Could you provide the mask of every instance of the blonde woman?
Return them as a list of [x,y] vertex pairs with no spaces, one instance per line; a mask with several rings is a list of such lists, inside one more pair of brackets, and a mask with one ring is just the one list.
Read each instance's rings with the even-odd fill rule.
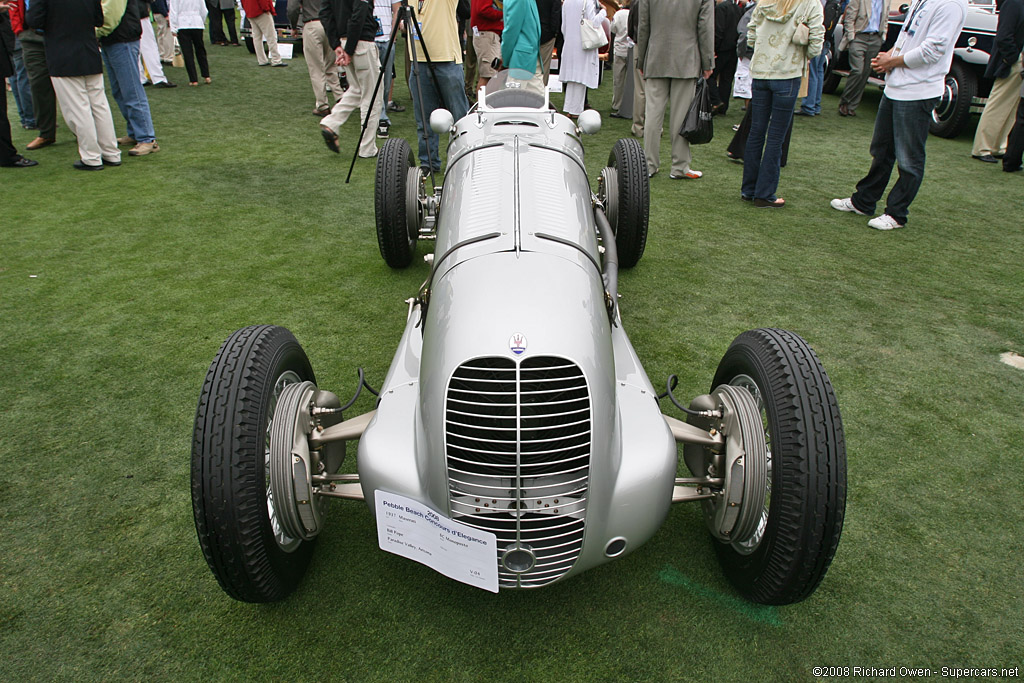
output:
[[822,5],[819,0],[760,0],[753,11],[748,28],[747,43],[754,51],[750,66],[752,81],[752,109],[751,126],[744,154],[744,167],[741,196],[760,208],[782,208],[786,201],[776,196],[779,179],[782,146],[793,116],[802,76],[806,71],[808,59],[816,56],[821,52],[824,34]]

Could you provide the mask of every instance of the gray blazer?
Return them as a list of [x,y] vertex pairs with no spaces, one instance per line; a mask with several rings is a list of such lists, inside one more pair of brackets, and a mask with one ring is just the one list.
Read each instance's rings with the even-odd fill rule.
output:
[[639,13],[636,44],[638,59],[645,78],[697,78],[701,71],[714,69],[714,0],[643,0],[639,5]]

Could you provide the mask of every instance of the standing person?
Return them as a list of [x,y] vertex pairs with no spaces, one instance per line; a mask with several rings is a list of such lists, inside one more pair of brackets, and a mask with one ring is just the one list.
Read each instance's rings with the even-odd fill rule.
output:
[[559,52],[559,78],[564,84],[565,92],[563,111],[572,118],[576,118],[584,109],[587,89],[599,87],[599,57],[597,48],[586,50],[581,46],[580,21],[587,21],[600,30],[608,19],[606,13],[596,0],[565,0],[562,7],[561,30],[564,40],[563,45]]
[[189,86],[198,86],[195,60],[199,62],[199,70],[207,84],[211,83],[210,73],[203,35],[208,11],[205,0],[170,0],[170,9],[169,20],[171,31],[178,39],[189,80]]
[[618,118],[627,77],[631,77],[629,59],[629,50],[635,45],[628,35],[628,19],[630,11],[630,5],[629,0],[623,0],[622,8],[614,14],[611,24],[611,31],[614,37],[613,50],[613,83],[612,116]]
[[[274,0],[241,0],[242,8],[250,23],[255,52],[259,66],[287,67],[280,57],[274,20],[275,6]],[[263,46],[263,40],[266,40],[270,55],[269,60]]]
[[121,165],[121,154],[118,148],[111,114],[104,90],[103,67],[95,27],[104,26],[104,14],[99,0],[32,0],[26,18],[27,25],[44,31],[47,38],[45,44],[51,80],[65,121],[78,140],[79,160],[72,165],[78,170],[104,170],[105,165],[116,166]]
[[540,38],[540,51],[543,73],[543,83],[547,85],[550,73],[550,68],[556,37],[560,29],[561,21],[561,0],[535,0],[537,6],[541,29]]
[[[236,31],[235,0],[206,0],[209,18],[209,35],[210,43],[223,46],[229,45],[234,46],[239,46],[238,36]],[[223,24],[227,25],[229,35],[225,35]]]
[[329,85],[336,101],[340,99],[343,93],[339,80],[335,52],[330,46],[320,15],[322,5],[321,0],[288,0],[287,9],[289,21],[294,28],[302,24],[302,38],[303,52],[315,99],[313,114],[322,117],[326,116],[331,112],[326,89]]
[[150,4],[154,23],[156,27],[155,31],[160,63],[166,66],[172,65],[174,53],[174,39],[170,30],[168,17],[169,11],[168,0],[152,0]]
[[[1016,120],[1009,136],[1006,152],[1002,162],[1003,172],[1015,172],[1024,170],[1024,134],[1024,84],[1019,92],[1020,97],[1016,112]],[[1024,79],[1024,73],[1021,73],[1021,78]]]
[[831,205],[836,210],[864,215],[872,213],[885,191],[895,162],[900,176],[888,195],[885,213],[867,222],[870,227],[880,230],[890,230],[906,226],[909,207],[924,180],[925,150],[932,110],[943,92],[946,75],[952,62],[955,44],[966,20],[967,0],[916,0],[892,49],[877,56],[871,66],[886,73],[886,84],[879,106],[870,147],[872,163],[867,175],[860,181],[851,197],[832,200]]
[[715,69],[709,81],[713,115],[724,115],[728,109],[732,93],[733,81],[737,66],[737,44],[738,38],[737,25],[744,10],[733,0],[716,0],[714,24],[715,42]]
[[[379,118],[380,97],[374,98],[373,91],[380,72],[380,63],[375,40],[377,28],[370,0],[324,0],[321,8],[320,17],[330,45],[337,55],[336,62],[345,69],[349,87],[335,104],[330,114],[320,121],[320,128],[327,147],[336,153],[340,153],[338,131],[357,106],[360,111],[360,116],[356,123],[360,127],[363,121],[376,122]],[[378,151],[375,140],[375,129],[368,124],[361,140],[358,153],[361,158],[375,157]]]
[[476,54],[478,79],[476,89],[484,87],[491,78],[496,75],[501,66],[501,40],[503,28],[503,9],[497,5],[499,0],[471,0],[471,24],[473,48]]
[[[819,0],[761,0],[753,12],[748,28],[747,42],[754,50],[750,68],[752,77],[751,126],[745,149],[741,198],[753,201],[754,206],[761,208],[782,208],[786,200],[775,196],[779,180],[783,141],[793,120],[794,108],[808,59],[821,53],[824,38],[823,11]],[[808,39],[806,46],[792,40],[798,27],[806,27]]]
[[503,28],[501,39],[501,60],[508,73],[508,81],[522,81],[528,89],[543,92],[542,63],[540,52],[540,19],[535,0],[505,0],[503,8],[504,15]]
[[[415,15],[419,21],[423,44],[415,33],[405,38],[410,47],[409,57],[416,60],[407,71],[410,93],[413,103],[419,142],[418,155],[420,166],[433,172],[440,171],[439,139],[429,126],[429,116],[437,108],[447,108],[457,121],[466,115],[469,105],[465,89],[465,76],[462,65],[462,46],[459,37],[456,0],[426,0]],[[434,66],[433,72],[437,80],[437,86],[426,63],[427,53]]]
[[57,125],[56,112],[57,101],[53,87],[46,58],[45,43],[43,34],[25,24],[25,0],[14,0],[14,3],[8,2],[9,12],[13,32],[22,45],[22,55],[32,95],[33,111],[38,132],[37,137],[26,145],[26,149],[35,150],[54,144],[56,140],[56,129]]
[[397,48],[397,35],[396,41],[388,55],[388,46],[393,26],[396,19],[399,3],[388,0],[374,0],[374,16],[378,24],[375,40],[383,74],[380,96],[382,103],[378,124],[377,137],[381,139],[389,138],[390,118],[388,114],[393,78],[394,59]]
[[971,157],[984,162],[995,163],[1005,152],[1009,133],[1014,124],[1014,114],[1018,98],[1019,75],[1022,63],[1021,53],[1024,48],[1024,0],[1003,0],[1000,9],[993,51],[986,66],[985,77],[995,79],[977,127]]
[[846,80],[838,109],[841,116],[855,116],[865,87],[872,72],[871,62],[878,53],[883,43],[888,26],[888,16],[892,0],[850,0],[845,11],[843,20],[844,30],[843,43],[848,43],[850,73]]
[[631,131],[634,137],[643,139],[644,133],[646,109],[646,101],[645,80],[640,63],[638,59],[639,51],[635,46],[637,32],[640,3],[644,0],[631,0],[630,11],[627,22],[627,35],[634,43],[632,68],[633,72],[633,120]]
[[106,66],[112,94],[122,115],[127,121],[127,135],[116,140],[119,144],[134,145],[128,152],[130,156],[143,156],[159,151],[147,96],[141,82],[139,70],[139,45],[142,32],[138,0],[102,0],[103,24],[96,32],[102,47],[102,61]]
[[669,123],[672,154],[670,177],[674,179],[698,179],[704,174],[691,168],[691,154],[688,141],[679,134],[693,98],[697,76],[710,77],[714,67],[714,9],[712,0],[643,0],[640,6],[637,43],[638,57],[646,83],[646,102],[644,146],[649,176],[654,176],[660,168],[660,147],[666,107],[670,102],[671,109]]
[[[19,154],[13,145],[7,111],[7,97],[2,95],[0,105],[0,167],[24,168],[38,165],[38,162],[26,158]],[[15,65],[12,58],[15,44],[15,37],[11,27],[7,2],[0,0],[0,82],[15,74]]]

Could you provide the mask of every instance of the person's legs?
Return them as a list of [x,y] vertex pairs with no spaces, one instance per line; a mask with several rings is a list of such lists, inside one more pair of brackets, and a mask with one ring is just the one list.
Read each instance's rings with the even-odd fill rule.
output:
[[422,62],[412,62],[409,74],[409,83],[410,95],[413,101],[417,132],[419,166],[426,168],[430,168],[436,171],[440,171],[439,146],[438,135],[431,130],[428,124],[430,113],[434,110],[441,107],[440,96],[434,86],[433,81],[430,77],[426,63]]
[[876,204],[881,198],[889,181],[896,158],[894,135],[894,121],[893,102],[883,94],[878,109],[872,138],[869,149],[873,159],[867,175],[859,181],[851,198],[852,203],[857,210],[866,214],[874,213]]
[[855,112],[861,100],[865,86],[872,72],[871,61],[877,54],[882,44],[882,36],[878,34],[857,33],[850,43],[849,50],[850,74],[847,78],[839,105],[844,107],[851,112]]
[[906,224],[909,207],[920,188],[924,175],[926,146],[930,117],[937,100],[933,98],[928,100],[892,101],[893,136],[895,144],[895,155],[898,172],[898,178],[887,198],[885,213],[897,220],[901,224]]
[[1020,169],[1022,164],[1022,158],[1024,158],[1024,96],[1019,101],[1017,109],[1015,123],[1009,136],[1006,152],[1002,161],[1004,171],[1009,172],[1014,172]]
[[[193,38],[188,29],[180,29],[177,35],[182,57],[184,62],[190,84],[196,84],[198,80],[195,66]],[[204,42],[200,39],[199,43]]]
[[805,114],[812,115],[816,115],[820,114],[820,108],[823,84],[823,72],[826,55],[824,51],[809,62],[808,81],[808,94],[803,98],[800,109]]
[[55,140],[56,124],[56,96],[49,74],[45,54],[45,47],[42,36],[26,30],[21,36],[24,63],[29,80],[33,103],[33,109],[40,139]]
[[0,167],[4,167],[14,165],[21,157],[13,145],[7,111],[7,97],[0,97]]
[[[159,50],[153,28],[148,16],[142,18],[142,35],[138,43],[140,63],[149,74],[150,80],[155,84],[169,81],[164,73],[159,54]],[[139,68],[140,75],[144,69]],[[140,78],[140,82],[144,82],[144,78]]]
[[202,29],[184,29],[192,38],[192,44],[195,51],[196,57],[199,67],[200,74],[205,78],[210,78],[210,73],[206,48],[202,36]]
[[662,78],[648,78],[645,83],[646,91],[646,105],[644,135],[644,148],[649,176],[657,173],[660,167],[660,145],[664,123],[664,114],[670,91],[670,80]]
[[206,3],[208,11],[208,17],[209,39],[211,44],[226,43],[221,21],[222,11],[219,7],[219,0],[207,0]]
[[554,38],[540,45],[540,58],[542,63],[543,75],[543,81],[545,85],[547,85],[550,73],[550,65],[554,48],[555,40]]
[[259,22],[263,40],[266,40],[271,65],[277,65],[282,63],[278,48],[277,35],[273,17],[268,11],[255,18]]
[[233,7],[226,10],[221,10],[222,16],[226,24],[228,31],[228,37],[231,45],[239,45],[238,35],[236,29],[236,21],[235,8]]
[[90,166],[102,166],[102,157],[85,82],[85,77],[77,77],[51,77],[55,93],[60,105],[62,115],[70,130],[77,137],[79,154],[82,162]]
[[799,77],[792,79],[773,80],[768,82],[772,91],[771,110],[761,161],[753,197],[771,201],[775,201],[780,174],[780,166],[783,143],[791,124],[801,79]]
[[691,152],[689,142],[678,132],[681,130],[695,93],[696,79],[669,79],[670,95],[670,118],[669,122],[672,158],[670,174],[675,177],[680,177],[691,170]]
[[628,58],[625,56],[615,55],[613,59],[613,97],[611,107],[612,112],[617,114],[621,106],[628,68]]
[[121,161],[121,154],[117,141],[111,113],[105,91],[102,73],[84,77],[85,92],[88,99],[98,146],[102,160],[115,163]]
[[269,20],[270,26],[269,30],[273,33],[273,21],[268,13],[264,13],[256,17],[248,17],[252,31],[252,38],[258,65],[264,66],[270,63],[266,54],[263,44],[265,32],[268,30],[267,23]]
[[634,137],[643,138],[645,133],[646,109],[646,81],[640,70],[636,57],[636,48],[634,48],[633,71],[634,86],[633,95],[633,124],[631,130]]
[[26,68],[24,64],[22,47],[19,40],[15,38],[15,52],[11,55],[15,73],[9,78],[19,115],[20,122],[24,128],[32,129],[36,126],[31,90]]
[[[315,21],[304,24],[302,31],[303,52],[315,99],[315,109],[319,110],[327,108],[329,104],[326,88],[326,66],[324,56],[327,43],[326,33],[320,21]],[[336,94],[337,99],[341,96]]]
[[173,47],[174,38],[169,27],[168,17],[164,15],[154,13],[153,18],[156,25],[156,30],[155,30],[160,60],[164,63],[170,63],[173,59],[174,52]]
[[753,199],[757,189],[764,144],[772,111],[773,92],[770,86],[770,81],[763,79],[753,79],[752,84],[752,96],[750,104],[751,123],[743,156],[744,164],[741,188],[741,196]]
[[390,91],[392,80],[392,70],[394,62],[394,54],[396,45],[392,47],[390,56],[387,54],[388,46],[388,41],[376,41],[381,68],[384,74],[381,85],[381,91],[378,95],[382,102],[379,121],[381,123],[391,123],[387,111],[388,94]]
[[[122,114],[128,123],[128,135],[140,143],[152,143],[156,139],[147,97],[138,75],[138,41],[104,46],[103,54],[108,70],[108,75],[111,81],[111,90]],[[115,78],[117,85],[115,90]]]
[[350,86],[346,94],[355,90],[359,105],[360,115],[357,125],[361,128],[364,121],[368,123],[362,134],[358,153],[361,158],[375,157],[378,151],[376,144],[376,126],[379,119],[380,95],[373,97],[375,84],[380,73],[379,53],[374,41],[359,41],[351,63],[346,69]]
[[1009,132],[1014,122],[1014,113],[1021,87],[1021,60],[1019,56],[1008,76],[994,81],[988,98],[977,126],[971,156],[995,155],[1005,152]]
[[563,102],[563,112],[569,115],[578,116],[585,108],[586,95],[587,87],[581,83],[573,82],[565,82],[563,85],[565,96]]

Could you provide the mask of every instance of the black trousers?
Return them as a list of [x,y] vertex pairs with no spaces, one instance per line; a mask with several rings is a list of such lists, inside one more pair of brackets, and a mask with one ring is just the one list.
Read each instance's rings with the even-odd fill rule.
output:
[[1021,98],[1017,110],[1015,123],[1010,133],[1006,151],[1002,162],[1004,171],[1012,172],[1021,167],[1024,154],[1024,98]]
[[234,8],[227,10],[220,9],[218,0],[213,0],[207,3],[209,14],[209,37],[211,43],[216,43],[229,42],[223,29],[223,23],[226,23],[231,44],[238,44],[238,37],[235,24],[235,12]]
[[177,35],[178,40],[190,83],[198,82],[195,65],[195,61],[198,60],[200,72],[204,78],[210,77],[206,48],[204,42],[202,29],[179,29]]
[[712,106],[724,105],[721,110],[723,114],[728,108],[737,64],[737,54],[734,50],[720,53],[716,56],[716,64],[709,83],[712,87],[710,91]]
[[39,137],[50,139],[55,139],[57,122],[56,113],[56,98],[50,78],[45,53],[45,46],[42,36],[31,30],[22,32],[19,36],[22,44],[23,58],[29,79],[38,130]]

